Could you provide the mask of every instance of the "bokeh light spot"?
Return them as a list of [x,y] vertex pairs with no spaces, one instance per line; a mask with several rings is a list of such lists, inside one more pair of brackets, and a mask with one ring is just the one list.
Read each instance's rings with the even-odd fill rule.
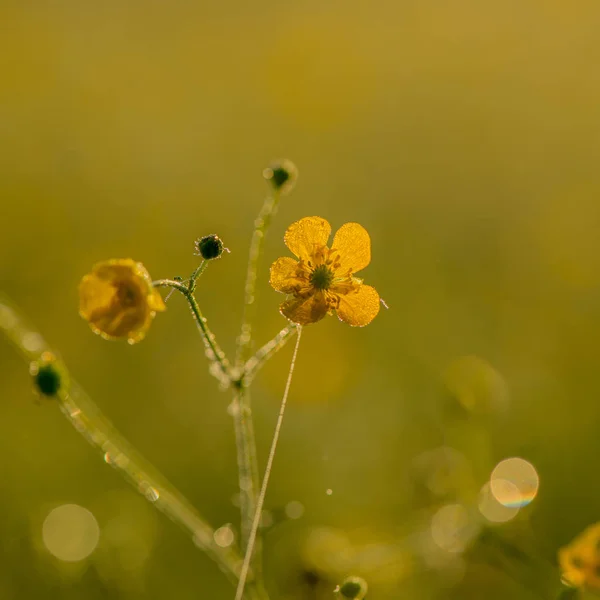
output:
[[304,506],[301,502],[297,501],[290,501],[285,507],[285,512],[286,516],[290,519],[299,519],[304,514],[305,510]]
[[214,539],[216,544],[221,547],[228,547],[232,545],[235,539],[235,535],[229,523],[217,529],[214,533]]
[[491,474],[490,483],[492,493],[497,501],[504,506],[511,507],[515,506],[520,507],[527,505],[534,499],[537,494],[539,486],[539,477],[537,471],[531,463],[521,458],[513,457],[504,460],[498,463]]
[[[488,521],[495,523],[502,523],[507,522],[514,518],[520,510],[520,506],[506,506],[498,502],[491,490],[491,486],[489,482],[480,489],[479,501],[478,505],[481,513]],[[507,481],[501,485],[504,487],[504,493],[512,495],[519,493],[517,488],[511,482]],[[508,491],[510,486],[512,486],[512,491]]]
[[80,561],[88,557],[94,550],[98,544],[100,533],[99,527],[95,517],[89,510],[74,504],[65,504],[54,509],[47,515],[42,527],[42,536],[44,544],[50,553],[60,560],[70,562]]
[[465,507],[459,504],[449,504],[439,509],[433,516],[431,522],[431,535],[436,545],[442,549],[452,553],[462,552],[471,538],[473,529],[470,522],[469,515]]

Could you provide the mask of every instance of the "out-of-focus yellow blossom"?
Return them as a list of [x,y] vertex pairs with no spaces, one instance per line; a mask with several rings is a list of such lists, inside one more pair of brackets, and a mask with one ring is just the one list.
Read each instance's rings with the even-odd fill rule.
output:
[[293,296],[280,305],[280,312],[291,321],[303,325],[316,322],[335,311],[340,319],[352,326],[366,326],[378,314],[380,301],[378,293],[373,287],[365,285],[354,274],[369,265],[371,257],[369,233],[358,223],[346,223],[336,232],[331,249],[327,245],[332,226],[324,219],[319,217],[306,217],[292,224],[286,232],[284,239],[287,246],[299,260],[283,256],[272,264],[270,274],[270,283],[275,290]]
[[152,285],[151,277],[143,264],[129,259],[113,259],[97,263],[89,274],[84,276],[79,286],[80,300],[80,315],[88,321],[93,331],[106,339],[127,338],[129,343],[135,343],[143,339],[157,311],[165,311],[166,307],[159,293]]
[[600,592],[600,523],[596,523],[585,530],[568,545],[560,549],[558,553],[559,562],[563,578],[566,583],[575,587],[581,587]]

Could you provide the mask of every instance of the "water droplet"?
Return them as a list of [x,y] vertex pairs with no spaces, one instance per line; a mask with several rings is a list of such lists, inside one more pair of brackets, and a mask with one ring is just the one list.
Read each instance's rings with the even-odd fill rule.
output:
[[227,412],[229,415],[233,417],[238,415],[240,411],[239,403],[235,401],[234,401],[229,404],[227,408]]
[[229,523],[217,529],[214,533],[214,540],[217,545],[221,547],[227,547],[232,545],[235,539],[235,535]]
[[333,490],[330,488],[329,487],[326,491],[326,495],[331,496],[333,494]]
[[139,490],[141,494],[145,496],[145,498],[151,502],[155,502],[159,500],[160,495],[158,490],[146,482],[142,482],[139,486]]

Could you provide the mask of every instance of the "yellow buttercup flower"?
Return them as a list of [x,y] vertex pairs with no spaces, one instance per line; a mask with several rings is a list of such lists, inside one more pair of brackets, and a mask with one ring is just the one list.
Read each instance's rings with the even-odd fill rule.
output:
[[80,315],[88,321],[93,331],[106,339],[127,338],[129,343],[135,343],[143,339],[157,311],[165,311],[166,307],[159,293],[152,285],[151,277],[142,263],[129,259],[113,259],[97,263],[93,268],[92,272],[84,276],[79,286],[80,302]]
[[331,249],[327,245],[332,226],[324,219],[319,217],[306,217],[292,224],[286,232],[284,239],[287,246],[298,259],[283,257],[274,262],[270,271],[270,283],[275,290],[293,296],[280,305],[280,312],[291,321],[301,325],[313,323],[336,311],[339,318],[352,326],[366,326],[378,314],[380,301],[377,291],[372,287],[364,284],[354,274],[369,265],[371,257],[369,233],[358,223],[346,223],[335,234]]
[[574,587],[581,587],[600,592],[600,523],[596,523],[585,530],[568,545],[560,549],[558,553],[559,562],[563,578],[566,583]]

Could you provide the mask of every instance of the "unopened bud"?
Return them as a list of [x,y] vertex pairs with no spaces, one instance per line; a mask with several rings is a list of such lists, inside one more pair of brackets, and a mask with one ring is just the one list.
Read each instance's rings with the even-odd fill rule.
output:
[[203,237],[196,241],[196,247],[199,254],[206,260],[216,259],[216,258],[220,257],[224,249],[223,241],[216,235],[212,234]]
[[366,581],[360,577],[352,576],[346,579],[341,585],[337,587],[335,591],[341,598],[345,598],[357,600],[363,600],[367,594],[368,588]]
[[39,360],[33,361],[30,365],[30,373],[32,377],[36,392],[42,396],[47,397],[54,397],[65,384],[66,376],[59,367],[56,359],[52,353],[48,352],[44,352]]
[[298,171],[294,163],[287,159],[283,159],[274,162],[263,171],[264,178],[270,182],[274,189],[282,194],[287,194],[291,191],[295,184],[298,176]]

